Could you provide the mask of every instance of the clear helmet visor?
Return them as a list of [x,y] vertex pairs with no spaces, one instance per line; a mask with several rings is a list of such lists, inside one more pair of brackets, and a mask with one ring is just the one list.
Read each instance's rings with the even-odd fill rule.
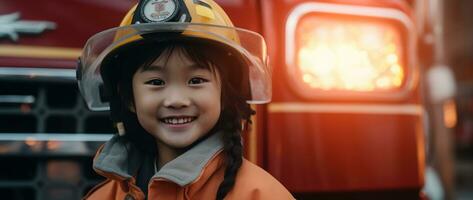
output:
[[100,72],[104,59],[114,50],[131,43],[142,40],[148,36],[152,36],[154,40],[159,40],[166,41],[170,34],[182,37],[197,38],[218,43],[230,48],[234,52],[239,54],[247,68],[248,84],[250,94],[245,101],[250,104],[259,104],[268,103],[271,99],[271,70],[267,63],[267,53],[265,41],[262,36],[257,33],[243,29],[229,27],[204,24],[186,23],[163,23],[155,24],[150,23],[146,24],[138,24],[113,28],[96,34],[87,41],[80,58],[80,64],[77,70],[77,77],[80,91],[90,110],[109,110],[109,103],[101,98],[100,89],[103,84],[103,80]]

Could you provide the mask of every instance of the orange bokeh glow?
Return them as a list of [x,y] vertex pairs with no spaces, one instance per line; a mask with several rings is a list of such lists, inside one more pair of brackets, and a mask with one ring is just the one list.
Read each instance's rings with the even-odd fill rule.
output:
[[403,66],[402,41],[400,33],[393,25],[378,23],[371,21],[363,22],[365,21],[331,19],[327,17],[313,16],[302,18],[296,32],[296,43],[298,48],[296,56],[300,79],[311,88],[326,90],[344,90],[365,92],[379,90],[389,90],[401,88],[405,78],[405,70]]

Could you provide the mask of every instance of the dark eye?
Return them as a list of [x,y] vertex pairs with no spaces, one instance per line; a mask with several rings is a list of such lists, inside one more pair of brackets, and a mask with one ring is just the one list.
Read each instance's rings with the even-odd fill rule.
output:
[[208,80],[203,78],[195,77],[193,78],[191,78],[188,83],[189,84],[191,85],[200,84],[207,82],[208,82]]
[[150,80],[145,83],[148,84],[158,86],[162,86],[166,83],[162,80],[160,79],[152,79],[154,80]]

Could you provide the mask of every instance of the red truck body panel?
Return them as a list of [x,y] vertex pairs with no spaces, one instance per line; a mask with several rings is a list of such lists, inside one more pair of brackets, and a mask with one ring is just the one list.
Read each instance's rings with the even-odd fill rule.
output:
[[[316,99],[308,99],[300,96],[292,90],[285,63],[285,23],[291,10],[301,3],[312,1],[294,0],[270,0],[261,2],[263,32],[268,44],[270,59],[273,69],[273,101],[268,105],[266,122],[264,165],[267,170],[286,185],[293,192],[324,192],[345,191],[386,190],[401,188],[421,188],[424,180],[424,140],[423,113],[412,114],[383,114],[356,112],[331,110],[311,111],[310,106],[343,106],[347,105],[364,106],[368,109],[372,106],[384,106],[422,105],[421,93],[418,84],[404,98],[394,101],[377,101],[369,99],[362,100]],[[402,10],[410,15],[407,5],[402,1],[323,1],[350,4],[383,6]],[[289,108],[285,109],[284,104],[307,106],[307,111],[294,111]],[[283,106],[283,110],[271,109],[276,106]]]

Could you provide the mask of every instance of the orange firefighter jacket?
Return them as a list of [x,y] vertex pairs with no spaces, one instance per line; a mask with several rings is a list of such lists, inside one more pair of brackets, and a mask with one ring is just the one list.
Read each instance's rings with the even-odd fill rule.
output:
[[[224,155],[222,152],[223,148],[223,144],[219,133],[211,136],[193,147],[175,159],[169,162],[153,175],[148,186],[148,200],[161,199],[184,200],[191,199],[202,199],[204,200],[215,199],[218,188],[224,176],[224,172],[225,168],[223,163]],[[145,199],[145,195],[136,184],[136,178],[131,174],[135,174],[142,156],[136,148],[129,142],[115,136],[99,149],[95,157],[93,166],[95,171],[106,178],[106,180],[91,190],[84,198],[88,200],[110,200],[114,199],[127,200],[141,200]],[[231,200],[243,200],[248,199],[255,200],[264,199],[281,200],[294,199],[289,191],[273,177],[261,168],[244,159],[242,165],[237,174],[235,184],[233,188],[224,199]]]

